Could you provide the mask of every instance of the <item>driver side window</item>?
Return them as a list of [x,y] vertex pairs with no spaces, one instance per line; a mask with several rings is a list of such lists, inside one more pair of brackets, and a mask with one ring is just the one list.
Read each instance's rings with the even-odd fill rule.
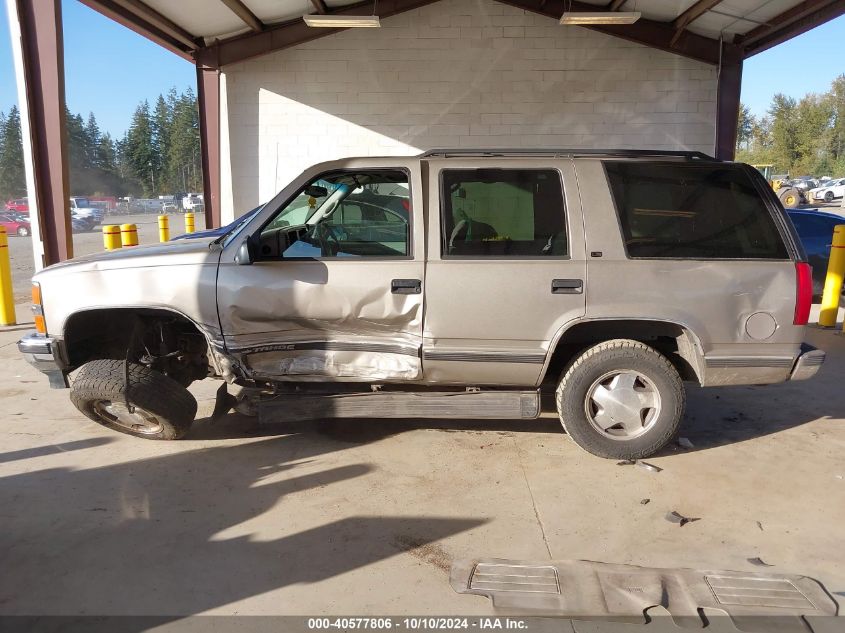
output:
[[407,173],[399,170],[355,170],[325,174],[305,187],[267,223],[261,231],[259,254],[262,259],[376,257],[383,258],[410,256],[410,192]]

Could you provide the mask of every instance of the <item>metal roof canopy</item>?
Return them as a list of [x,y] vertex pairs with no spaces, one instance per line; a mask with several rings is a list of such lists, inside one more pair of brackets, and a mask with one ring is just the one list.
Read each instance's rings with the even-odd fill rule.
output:
[[[225,66],[334,34],[344,29],[310,29],[300,18],[305,13],[351,15],[375,12],[384,18],[437,2],[433,0],[364,0],[159,0],[80,0],[80,2],[197,65],[197,72],[206,220],[207,227],[220,226],[220,70]],[[494,0],[557,20],[565,11],[620,11],[635,6],[644,16],[634,24],[586,26],[592,30],[718,66],[715,156],[720,159],[734,158],[743,60],[845,13],[845,0],[585,0]],[[22,114],[27,115],[30,132],[24,140],[30,202],[35,212],[33,248],[36,253],[36,269],[73,256],[68,230],[67,187],[66,157],[62,119],[54,112],[64,100],[61,36],[61,0],[6,0],[12,29]],[[42,241],[41,226],[49,238]]]

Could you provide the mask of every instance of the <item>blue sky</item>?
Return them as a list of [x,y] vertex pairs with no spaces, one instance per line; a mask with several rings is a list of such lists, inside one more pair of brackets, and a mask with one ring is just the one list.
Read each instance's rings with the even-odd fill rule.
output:
[[[137,104],[144,99],[152,100],[172,87],[180,91],[195,86],[194,68],[191,64],[93,11],[75,0],[63,0],[67,102],[70,110],[86,117],[89,111],[94,112],[102,129],[118,136],[122,135]],[[845,73],[845,15],[789,42],[746,60],[743,77],[742,98],[755,115],[764,114],[774,94],[779,91],[797,98],[809,91],[825,91],[836,76]],[[4,2],[0,2],[0,111],[8,111],[17,98]]]

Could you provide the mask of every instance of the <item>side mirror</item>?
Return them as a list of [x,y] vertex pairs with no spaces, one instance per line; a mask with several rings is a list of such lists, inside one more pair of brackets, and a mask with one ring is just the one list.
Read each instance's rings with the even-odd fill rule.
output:
[[249,240],[245,240],[239,247],[235,255],[235,262],[240,265],[251,265],[253,261],[249,246]]

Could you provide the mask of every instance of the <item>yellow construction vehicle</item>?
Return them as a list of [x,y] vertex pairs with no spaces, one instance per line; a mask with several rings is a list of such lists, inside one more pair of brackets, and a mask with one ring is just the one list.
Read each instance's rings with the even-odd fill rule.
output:
[[786,208],[792,209],[808,202],[803,191],[797,187],[793,186],[788,174],[773,175],[774,165],[770,164],[762,164],[760,165],[753,165],[764,177],[776,193],[782,204]]

